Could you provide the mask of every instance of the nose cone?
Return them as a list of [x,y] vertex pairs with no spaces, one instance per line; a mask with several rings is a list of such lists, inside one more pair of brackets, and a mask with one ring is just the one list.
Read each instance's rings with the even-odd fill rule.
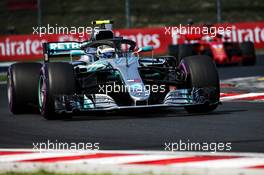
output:
[[139,67],[138,58],[136,57],[127,57],[129,58],[123,57],[121,57],[115,60],[108,60],[113,66],[115,69],[119,70],[119,74],[120,73],[123,80],[124,86],[126,87],[126,91],[132,99],[134,102],[141,101],[146,101],[148,100],[150,95],[150,91],[146,89],[146,88],[143,81],[142,81],[138,68]]
[[223,45],[221,44],[213,44],[212,46],[211,44],[211,49],[213,54],[214,60],[215,60],[217,64],[223,64],[227,62],[228,58],[227,54],[226,53]]
[[136,83],[132,82],[134,83],[129,83],[128,88],[129,93],[131,98],[135,101],[144,101],[148,100],[150,93],[150,91],[146,89],[146,88],[143,83]]

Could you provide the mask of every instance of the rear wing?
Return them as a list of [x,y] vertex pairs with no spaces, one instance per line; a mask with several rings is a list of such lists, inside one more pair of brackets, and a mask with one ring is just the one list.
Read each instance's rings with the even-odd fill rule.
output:
[[44,60],[45,62],[49,62],[49,59],[53,57],[60,57],[65,56],[69,57],[76,56],[84,55],[85,53],[83,49],[82,50],[82,45],[87,43],[85,42],[50,42],[46,43],[43,43],[43,48]]

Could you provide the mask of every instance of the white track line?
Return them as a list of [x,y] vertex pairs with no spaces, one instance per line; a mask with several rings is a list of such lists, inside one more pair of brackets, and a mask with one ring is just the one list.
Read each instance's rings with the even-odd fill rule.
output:
[[53,158],[58,157],[71,156],[86,155],[90,155],[95,153],[79,153],[69,152],[53,153],[51,152],[47,153],[43,153],[37,152],[35,153],[28,153],[18,154],[6,155],[0,156],[0,163],[5,162],[11,162],[27,160],[35,159],[46,158]]
[[37,153],[54,153],[52,154],[61,153],[72,153],[76,154],[81,153],[87,154],[102,153],[113,153],[130,154],[134,154],[153,155],[171,155],[175,156],[177,155],[184,156],[188,155],[189,156],[240,156],[259,157],[264,158],[264,153],[249,153],[229,152],[218,152],[214,153],[210,152],[184,152],[176,151],[178,152],[166,151],[152,151],[132,150],[92,150],[94,151],[88,150],[43,150],[40,152],[39,150],[31,149],[8,149],[2,148],[0,151],[17,152],[21,152],[26,151],[24,152],[29,152],[31,151]]
[[264,159],[262,158],[233,158],[233,159],[215,160],[206,161],[196,162],[171,164],[171,166],[176,167],[183,167],[202,168],[244,168],[253,166],[264,165]]
[[157,160],[161,160],[173,158],[184,158],[189,156],[178,156],[160,155],[132,155],[130,156],[112,157],[108,158],[90,159],[86,159],[70,161],[61,161],[61,163],[81,163],[98,164],[124,164],[132,162],[147,161]]
[[0,62],[0,67],[8,67],[13,64],[17,62]]

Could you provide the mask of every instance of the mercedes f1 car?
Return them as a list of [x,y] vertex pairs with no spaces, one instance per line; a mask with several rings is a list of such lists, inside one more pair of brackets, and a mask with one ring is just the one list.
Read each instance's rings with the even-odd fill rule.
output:
[[242,65],[254,65],[256,62],[256,56],[254,44],[252,42],[248,41],[240,43],[223,41],[223,35],[218,34],[213,37],[209,35],[184,35],[182,39],[188,42],[176,45],[170,45],[168,49],[170,55],[178,57],[183,57],[200,54],[207,55],[213,58],[217,65],[223,65],[238,64],[242,63]]
[[[215,64],[209,56],[199,55],[186,57],[181,59],[169,56],[147,57],[141,57],[139,53],[154,50],[151,46],[137,48],[134,41],[125,39],[121,37],[114,37],[112,31],[102,27],[94,36],[93,38],[85,42],[50,42],[43,45],[45,58],[43,63],[15,63],[9,67],[8,76],[8,98],[10,111],[15,114],[26,113],[38,111],[47,119],[58,119],[75,115],[86,115],[96,111],[106,111],[142,109],[167,108],[184,107],[189,113],[206,113],[214,110],[218,106],[220,93],[218,73],[216,69]],[[69,61],[59,61],[63,57],[69,57]]]

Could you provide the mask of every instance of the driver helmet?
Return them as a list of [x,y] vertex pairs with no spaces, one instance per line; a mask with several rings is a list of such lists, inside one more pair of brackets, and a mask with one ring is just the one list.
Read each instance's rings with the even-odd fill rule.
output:
[[203,35],[202,40],[209,42],[211,42],[213,40],[211,36],[207,35],[205,36],[204,37]]
[[103,45],[104,46],[99,46],[97,49],[97,53],[96,51],[98,58],[113,58],[115,51],[115,49],[109,46]]

